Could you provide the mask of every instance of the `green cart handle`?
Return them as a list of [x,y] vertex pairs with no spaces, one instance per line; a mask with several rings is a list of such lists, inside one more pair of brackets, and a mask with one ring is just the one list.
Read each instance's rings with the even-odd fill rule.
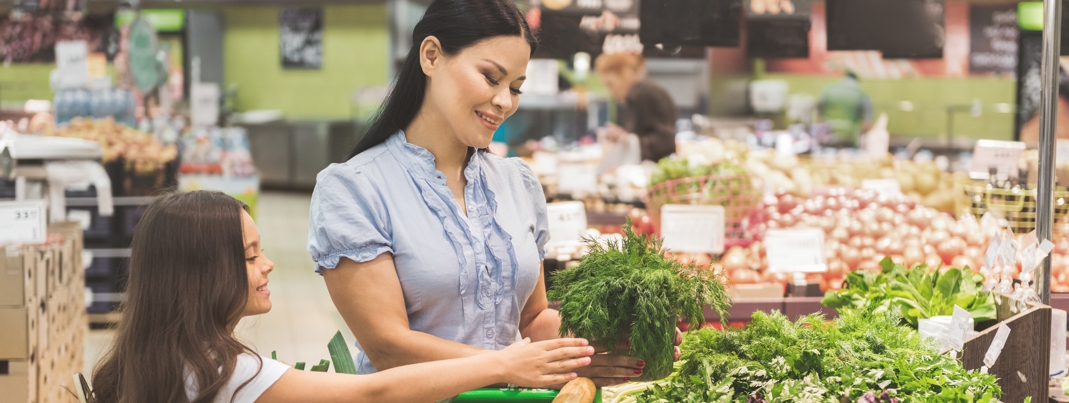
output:
[[[492,402],[515,403],[551,403],[560,391],[543,389],[517,389],[495,388],[483,388],[464,393],[448,401],[452,403],[473,403],[478,402],[487,403]],[[594,402],[597,403],[602,403],[602,391],[598,387]]]

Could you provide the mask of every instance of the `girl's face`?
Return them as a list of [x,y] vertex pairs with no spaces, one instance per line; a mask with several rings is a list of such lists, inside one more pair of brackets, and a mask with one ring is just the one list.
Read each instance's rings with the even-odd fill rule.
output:
[[242,211],[242,221],[245,259],[248,278],[248,298],[242,317],[263,314],[269,312],[272,306],[270,299],[270,292],[268,288],[268,275],[274,268],[273,262],[264,255],[259,234],[254,221],[247,212]]
[[[428,54],[426,45],[421,52],[422,65],[428,77],[428,88],[425,100],[427,106],[444,121],[460,142],[468,147],[485,148],[490,144],[494,133],[503,121],[518,110],[520,88],[524,81],[531,48],[522,36],[500,36],[481,41],[464,49],[455,55],[445,56],[439,49]],[[428,38],[436,45],[438,40]]]

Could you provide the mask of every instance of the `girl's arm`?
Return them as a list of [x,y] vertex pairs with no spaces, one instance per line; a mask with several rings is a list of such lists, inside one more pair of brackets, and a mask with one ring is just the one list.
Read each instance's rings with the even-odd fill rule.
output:
[[487,350],[439,338],[422,332],[412,331],[409,325],[403,294],[391,254],[385,253],[366,263],[358,263],[343,257],[335,269],[322,269],[326,286],[337,309],[359,342],[362,349],[376,369],[383,370],[410,364],[466,357],[481,354]]
[[560,339],[531,344],[527,339],[503,350],[469,357],[400,367],[368,375],[353,375],[330,373],[320,373],[289,370],[257,399],[257,403],[321,402],[416,402],[423,403],[439,401],[473,389],[496,383],[513,383],[539,387],[564,383],[577,377],[573,370],[589,363],[594,350],[583,339]]

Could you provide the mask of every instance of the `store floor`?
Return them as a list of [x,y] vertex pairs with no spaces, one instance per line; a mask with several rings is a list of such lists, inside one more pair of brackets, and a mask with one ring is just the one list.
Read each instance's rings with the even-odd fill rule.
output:
[[[332,303],[321,277],[313,272],[313,264],[306,249],[307,226],[310,194],[269,192],[260,195],[257,222],[266,255],[274,261],[275,269],[269,277],[273,310],[267,314],[242,320],[237,330],[238,336],[261,355],[270,356],[271,351],[277,351],[279,359],[291,364],[298,362],[318,363],[320,359],[330,359],[326,345],[336,331],[341,330],[350,344],[355,340]],[[115,330],[91,330],[86,339],[85,372],[87,376],[113,340]]]

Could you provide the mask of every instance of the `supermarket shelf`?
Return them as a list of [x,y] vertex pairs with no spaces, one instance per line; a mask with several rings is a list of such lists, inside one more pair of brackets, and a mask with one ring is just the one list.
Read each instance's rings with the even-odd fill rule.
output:
[[[756,298],[736,299],[728,310],[727,322],[748,322],[754,312],[761,311],[768,313],[775,311],[782,312],[793,321],[802,316],[814,313],[822,313],[827,318],[833,318],[837,316],[836,312],[832,309],[821,306],[822,297],[787,297],[785,298]],[[721,319],[717,314],[707,307],[705,312],[706,320],[710,322],[717,322]]]
[[[153,202],[157,198],[152,196],[145,197],[117,197],[113,198],[113,204],[116,206],[140,206],[147,205]],[[98,199],[94,197],[78,197],[76,198],[66,198],[66,202],[67,206],[98,206]]]

